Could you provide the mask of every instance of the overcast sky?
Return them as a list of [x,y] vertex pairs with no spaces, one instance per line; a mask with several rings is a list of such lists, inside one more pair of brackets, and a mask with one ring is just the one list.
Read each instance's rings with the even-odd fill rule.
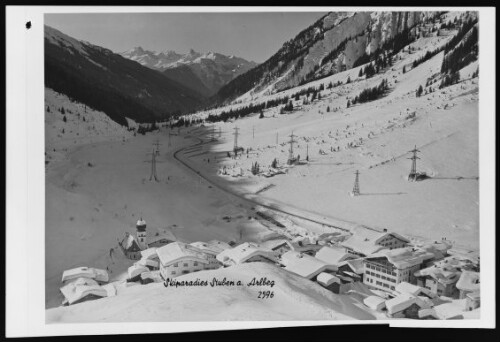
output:
[[90,43],[108,48],[115,52],[122,52],[137,46],[149,50],[158,51],[173,50],[179,53],[187,53],[191,48],[199,52],[206,52],[210,51],[237,56],[260,63],[264,61],[280,48],[284,42],[290,39],[321,17],[325,13],[315,12],[299,12],[251,13],[127,13],[45,14],[45,24],[57,29],[77,39],[89,41]]

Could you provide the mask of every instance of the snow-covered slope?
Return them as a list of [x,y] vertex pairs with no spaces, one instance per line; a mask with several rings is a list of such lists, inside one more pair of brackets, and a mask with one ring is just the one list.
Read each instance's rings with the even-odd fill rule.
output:
[[[233,100],[237,101],[241,99],[241,95],[248,93],[254,96],[261,94],[277,92],[308,82],[347,70],[365,63],[372,57],[392,49],[397,50],[415,39],[446,34],[446,30],[440,33],[440,26],[454,20],[457,16],[439,12],[330,12],[309,27],[300,33],[293,39],[283,44],[282,48],[265,62],[221,88],[217,94],[217,102],[221,104]],[[476,16],[476,12],[460,12],[458,17],[461,21]]]
[[[362,306],[362,302],[344,295],[336,295],[315,283],[268,264],[255,262],[212,271],[204,271],[178,277],[177,281],[207,281],[208,286],[176,287],[178,288],[166,287],[161,283],[130,287],[119,291],[117,296],[79,304],[47,310],[46,317],[47,323],[88,322],[137,322],[146,321],[153,322],[176,321],[206,321],[208,317],[213,321],[228,320],[256,321],[265,320],[332,320],[377,319],[377,314]],[[274,282],[274,286],[247,286],[254,277],[257,281],[264,277]],[[242,286],[209,286],[215,277],[218,281],[241,281]],[[273,291],[273,297],[264,299],[258,297],[260,291]]]
[[[438,53],[428,60],[414,67],[413,63],[429,52],[442,48],[451,39],[451,35],[419,38],[394,56],[394,64],[370,78],[360,75],[361,66],[275,94],[250,94],[236,103],[223,107],[186,116],[187,119],[205,118],[247,106],[287,97],[293,102],[294,110],[287,114],[280,114],[281,106],[264,109],[264,119],[259,119],[258,111],[242,119],[214,123],[215,131],[231,132],[236,125],[239,129],[238,145],[253,150],[246,156],[237,160],[222,158],[225,152],[232,149],[234,141],[229,133],[207,151],[218,156],[219,165],[204,165],[199,156],[187,156],[188,160],[208,174],[215,175],[224,167],[228,170],[243,170],[243,177],[217,176],[241,191],[251,194],[264,183],[268,188],[256,196],[262,202],[312,212],[331,221],[348,226],[353,222],[381,229],[386,228],[418,239],[437,240],[444,238],[471,249],[477,249],[479,245],[478,140],[478,95],[477,62],[472,62],[459,71],[460,83],[438,89],[444,77],[441,71],[444,52]],[[275,157],[282,166],[286,164],[289,147],[287,143],[292,132],[296,135],[295,154],[303,159],[309,155],[309,163],[289,168],[287,173],[269,178],[253,176],[250,171],[252,163],[257,162],[265,172]],[[346,102],[356,97],[364,90],[379,85],[384,78],[388,81],[390,92],[380,99],[347,107]],[[411,164],[409,152],[416,145],[420,151],[417,169],[428,174],[431,178],[421,182],[411,183],[406,180]],[[318,89],[322,86],[321,99],[304,104],[305,93],[296,101],[295,94],[309,87]],[[352,189],[356,169],[360,171],[361,193],[367,195],[352,198],[348,194]],[[420,85],[424,89],[421,97],[415,95]],[[328,84],[340,84],[329,89]]]

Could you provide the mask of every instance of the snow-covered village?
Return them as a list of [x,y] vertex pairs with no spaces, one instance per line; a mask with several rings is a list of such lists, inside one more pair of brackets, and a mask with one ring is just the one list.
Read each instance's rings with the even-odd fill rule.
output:
[[288,38],[262,60],[241,51],[241,57],[221,51],[198,52],[196,45],[187,53],[158,50],[146,45],[119,49],[65,31],[58,13],[45,18],[45,310],[47,323],[106,322],[344,320],[430,320],[479,319],[481,310],[479,232],[479,83],[478,14],[474,12],[320,12],[304,26],[288,29]]

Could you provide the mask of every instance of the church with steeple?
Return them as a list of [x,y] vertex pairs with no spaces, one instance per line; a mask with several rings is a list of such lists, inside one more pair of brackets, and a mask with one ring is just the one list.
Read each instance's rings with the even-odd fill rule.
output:
[[145,250],[152,247],[160,247],[177,240],[171,232],[167,230],[155,232],[157,233],[148,235],[146,227],[146,221],[141,217],[137,222],[135,235],[126,232],[123,240],[119,244],[126,257],[133,260],[137,260],[141,259],[141,251]]

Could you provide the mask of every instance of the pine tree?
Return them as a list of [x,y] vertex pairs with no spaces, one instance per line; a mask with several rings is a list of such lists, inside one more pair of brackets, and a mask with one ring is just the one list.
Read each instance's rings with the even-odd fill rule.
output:
[[64,107],[61,107],[61,114],[65,114],[65,110]]
[[261,109],[259,117],[260,119],[264,118],[264,114],[262,110]]
[[359,74],[358,76],[361,77],[363,76],[363,69],[361,68],[360,67]]
[[347,102],[347,107],[348,109],[351,105],[351,103],[349,99]]
[[274,158],[274,160],[272,162],[271,167],[273,168],[277,168],[278,164],[278,162],[276,158]]
[[330,112],[330,107],[328,105],[326,111],[329,112]]
[[64,123],[65,122],[67,122],[67,119],[65,115],[63,118]]
[[346,82],[346,84],[349,84],[351,81],[351,79],[349,75]]
[[404,75],[406,72],[406,66],[403,66],[403,70],[402,71]]

